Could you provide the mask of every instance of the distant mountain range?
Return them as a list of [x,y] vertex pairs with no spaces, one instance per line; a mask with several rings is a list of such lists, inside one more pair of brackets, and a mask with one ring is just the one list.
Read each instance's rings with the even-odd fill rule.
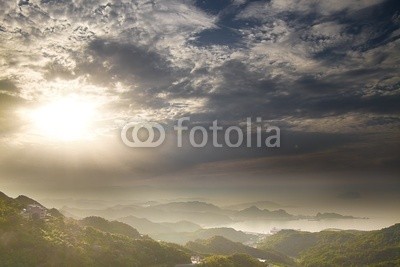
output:
[[194,212],[192,211],[199,212],[221,212],[221,208],[215,205],[209,203],[197,201],[190,201],[186,202],[174,202],[152,206],[153,208],[167,211],[178,212]]
[[314,218],[317,220],[321,220],[338,219],[369,219],[367,218],[366,217],[362,218],[346,215],[343,215],[336,213],[317,213],[317,214]]
[[251,202],[238,204],[226,206],[225,205],[224,209],[231,210],[241,210],[246,209],[250,207],[254,206],[260,209],[267,209],[271,210],[272,209],[277,209],[284,208],[286,207],[282,205],[272,201],[258,201],[254,202]]
[[138,218],[134,216],[129,216],[117,219],[122,222],[126,223],[137,229],[142,233],[149,234],[149,235],[154,234],[165,233],[188,232],[193,232],[202,229],[202,227],[194,223],[187,221],[181,221],[174,223],[156,223],[144,218]]
[[256,207],[257,206],[253,206],[234,213],[233,217],[238,220],[257,219],[278,220],[290,220],[297,219],[297,217],[288,213],[284,210],[282,209],[271,211],[266,209],[262,210]]
[[[250,267],[289,266],[400,266],[400,224],[374,231],[351,231],[329,230],[314,233],[291,230],[281,230],[277,234],[266,236],[258,242],[257,248],[245,245],[249,240],[254,243],[260,236],[239,231],[229,228],[197,229],[201,226],[183,220],[176,223],[154,223],[145,219],[139,219],[131,216],[125,217],[126,222],[114,220],[110,221],[102,217],[92,216],[78,220],[66,217],[55,209],[48,209],[36,201],[26,196],[20,196],[14,199],[0,192],[0,266],[148,266],[190,266],[191,256],[203,262],[199,267],[230,266]],[[188,241],[185,246],[171,243],[157,241],[132,227],[128,222],[147,224],[160,230],[174,231],[174,238],[181,236],[180,243]],[[251,207],[234,213],[237,216],[292,216],[284,211],[271,211]],[[173,204],[162,207],[170,210],[185,209],[193,204]],[[196,202],[195,206],[207,213],[216,207]],[[331,213],[317,214],[316,218],[335,218],[342,215]],[[24,216],[30,212],[40,212],[45,211],[44,216]],[[161,236],[169,233],[153,233]],[[194,231],[179,232],[183,229]]]
[[157,240],[162,240],[167,242],[171,242],[183,245],[184,244],[190,241],[193,241],[199,239],[206,239],[215,236],[222,236],[226,238],[236,242],[249,243],[257,243],[259,239],[259,235],[251,234],[247,233],[230,228],[225,227],[223,228],[214,228],[202,229],[192,232],[165,233],[155,234],[150,234],[151,237]]
[[146,234],[155,239],[184,245],[186,242],[204,238],[208,238],[217,235],[223,236],[231,240],[239,242],[248,242],[255,243],[260,238],[256,235],[247,233],[230,228],[225,227],[221,228],[212,228],[204,229],[198,225],[187,221],[181,221],[174,223],[156,223],[144,218],[139,218],[132,216],[121,218],[117,220],[128,224],[137,229],[140,233]]
[[285,210],[281,209],[272,211],[265,209],[262,210],[255,206],[250,207],[239,211],[233,214],[232,218],[236,220],[279,220],[297,220],[301,219],[318,220],[341,219],[368,219],[366,218],[360,218],[352,216],[337,214],[339,213],[318,213],[314,216],[296,215],[289,214]]
[[[290,214],[282,208],[274,210],[268,209],[262,209],[255,205],[247,207],[249,204],[258,204],[259,206],[270,205],[274,202],[260,202],[231,206],[231,208],[246,207],[246,208],[238,210],[225,208],[225,209],[209,203],[197,201],[190,201],[188,202],[174,202],[147,206],[131,205],[118,205],[103,209],[81,209],[64,206],[61,210],[65,215],[81,218],[89,216],[99,216],[113,220],[133,216],[137,218],[145,218],[154,223],[175,223],[181,221],[185,221],[193,223],[203,227],[216,227],[229,225],[235,222],[250,220],[273,220],[277,221],[307,219],[314,220],[337,219],[366,219],[334,213],[319,213],[314,216],[296,215]],[[149,229],[145,230],[146,232],[159,233],[165,232],[167,229],[163,230],[161,229],[152,231]],[[183,229],[181,232],[187,231]],[[173,228],[175,226],[169,225]]]
[[[116,220],[127,224],[137,229],[140,233],[148,235],[153,239],[176,243],[182,245],[189,241],[193,241],[197,239],[206,239],[216,234],[237,242],[245,242],[249,244],[256,243],[260,237],[256,235],[242,232],[231,228],[231,225],[236,222],[247,221],[275,221],[273,222],[300,220],[325,220],[336,219],[340,220],[351,219],[360,219],[352,216],[347,216],[335,213],[319,213],[314,216],[294,215],[289,213],[283,209],[273,210],[261,209],[254,205],[241,210],[232,210],[224,209],[213,204],[197,201],[189,201],[187,202],[155,203],[143,206],[137,205],[118,205],[104,209],[82,209],[63,207],[61,211],[65,216],[72,217],[76,219],[92,216],[102,217],[111,220]],[[268,205],[272,203],[268,202],[259,202],[258,204],[263,204]],[[242,204],[247,205],[252,203]]]
[[229,213],[222,210],[218,207],[211,204],[196,201],[194,202],[177,202],[152,206],[123,205],[119,205],[103,209],[84,209],[72,208],[65,206],[61,209],[62,212],[79,218],[90,216],[100,216],[109,219],[116,219],[126,217],[131,215],[140,218],[145,218],[154,222],[167,222],[174,223],[180,221],[189,221],[204,226],[216,226],[229,224],[234,221],[229,217]]

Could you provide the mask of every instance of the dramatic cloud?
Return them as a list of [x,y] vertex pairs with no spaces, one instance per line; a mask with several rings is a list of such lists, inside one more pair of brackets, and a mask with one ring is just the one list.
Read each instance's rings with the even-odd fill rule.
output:
[[[12,1],[2,0],[0,6],[0,131],[2,160],[0,178],[36,176],[75,178],[96,177],[105,185],[156,176],[197,173],[206,168],[229,172],[239,166],[258,177],[268,178],[277,173],[322,173],[326,171],[362,171],[367,169],[398,173],[400,114],[400,79],[398,68],[400,61],[400,3],[396,0],[320,1],[316,0],[226,1],[159,0],[115,1],[38,0]],[[262,117],[265,123],[280,126],[285,137],[281,151],[269,152],[241,147],[234,151],[219,150],[208,147],[200,151],[194,149],[180,150],[173,147],[165,147],[157,151],[133,151],[123,147],[117,140],[121,125],[128,120],[152,120],[170,126],[173,121],[185,115],[191,117],[191,124],[210,125],[215,118],[227,125],[240,125],[249,117]],[[32,133],[31,111],[52,101],[73,95],[96,109],[94,137],[95,150],[78,144],[80,162],[68,171],[68,162],[75,154],[54,148],[59,146]],[[30,152],[17,161],[13,160],[23,151]],[[374,158],[363,156],[376,150]],[[101,157],[111,151],[108,157]]]

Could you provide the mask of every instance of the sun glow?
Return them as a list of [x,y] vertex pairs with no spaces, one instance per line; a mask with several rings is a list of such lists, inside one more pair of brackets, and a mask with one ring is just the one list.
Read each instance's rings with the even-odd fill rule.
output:
[[69,141],[78,140],[89,138],[92,134],[91,124],[93,123],[95,111],[95,104],[88,101],[84,101],[78,98],[72,97],[64,97],[56,100],[34,110],[30,113],[30,117],[33,123],[34,133],[49,139]]

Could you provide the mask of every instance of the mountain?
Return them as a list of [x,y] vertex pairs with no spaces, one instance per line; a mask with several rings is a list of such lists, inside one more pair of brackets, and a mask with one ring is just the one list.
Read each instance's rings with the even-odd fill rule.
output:
[[129,216],[121,218],[117,220],[125,223],[135,228],[140,232],[144,234],[149,234],[147,235],[158,233],[166,233],[173,232],[170,227],[164,225],[160,223],[156,223],[144,218],[138,218],[134,216]]
[[255,206],[251,206],[251,207],[235,212],[232,217],[238,220],[292,220],[307,219],[314,220],[337,219],[367,219],[365,218],[360,218],[351,216],[343,215],[336,213],[317,213],[316,216],[310,216],[298,215],[296,216],[288,213],[282,209],[275,210],[261,209]]
[[187,232],[191,232],[196,231],[202,229],[200,225],[187,221],[181,221],[173,223],[156,223],[144,218],[138,218],[134,216],[128,216],[126,217],[120,218],[117,220],[128,224],[137,229],[142,233],[151,235],[152,234],[168,233]]
[[[90,217],[79,220],[68,218],[55,209],[48,209],[29,197],[21,196],[14,199],[0,192],[0,266],[139,266],[172,266],[190,263],[190,255],[196,253],[206,256],[201,266],[224,266],[249,267],[266,266],[270,263],[282,266],[295,266],[293,265],[322,267],[335,266],[400,266],[400,224],[374,231],[355,231],[327,230],[315,233],[291,230],[283,230],[271,236],[266,236],[255,248],[242,244],[249,242],[256,243],[259,239],[259,235],[249,234],[229,228],[220,228],[198,229],[199,225],[186,221],[174,223],[154,223],[148,220],[128,217],[133,220],[142,220],[143,226],[147,223],[173,232],[152,234],[151,237],[178,243],[187,242],[186,246],[157,241],[147,236],[143,236],[133,227],[123,222],[109,220],[99,217]],[[267,216],[288,216],[284,210],[273,211],[261,210],[255,206],[239,211],[244,216],[254,216],[258,218]],[[325,218],[340,217],[344,215],[325,212],[312,218]],[[207,208],[204,214],[210,213],[208,208],[215,209],[211,206],[195,203],[201,208]],[[174,209],[182,204],[174,204],[165,209]],[[261,263],[254,258],[266,259],[267,263]],[[115,210],[128,208],[126,206],[115,206]],[[193,232],[177,232],[187,228]],[[28,206],[32,204],[36,207]]]
[[63,214],[67,214],[71,215],[76,218],[83,218],[91,216],[97,216],[105,218],[110,220],[114,220],[118,218],[123,217],[130,215],[136,214],[142,207],[134,205],[118,205],[106,208],[98,209],[90,209],[76,208],[67,206],[63,206],[60,210]]
[[274,235],[266,237],[264,241],[257,247],[260,249],[272,249],[293,257],[297,258],[302,265],[307,266],[391,266],[399,266],[400,262],[400,224],[395,225],[381,230],[371,231],[322,231],[317,233],[313,233],[290,230],[283,230]]
[[232,228],[223,227],[221,228],[216,228],[202,229],[195,232],[194,233],[194,237],[195,235],[197,239],[206,239],[217,235],[218,236],[222,236],[230,240],[237,242],[242,242],[242,243],[251,241],[257,239],[258,237],[257,235],[249,234],[242,231],[238,231]]
[[[27,201],[27,197],[12,199],[0,193],[0,266],[138,266],[173,266],[177,264],[190,263],[190,256],[187,249],[174,244],[158,242],[146,237],[139,237],[134,229],[118,223],[106,221],[100,218],[91,218],[79,221],[70,218],[66,218],[54,209],[46,210],[46,216],[43,220],[38,217],[31,217],[37,219],[29,219],[22,216],[21,211],[32,201]],[[101,227],[107,232],[100,231]],[[94,227],[81,224],[93,225]],[[117,235],[111,232],[118,232]],[[138,238],[129,237],[130,235]]]
[[7,202],[12,201],[13,199],[9,197],[5,194],[2,192],[0,192],[0,201]]
[[282,253],[289,256],[297,258],[301,252],[316,245],[318,241],[318,237],[316,233],[305,232],[293,230],[282,230],[277,233],[270,236],[266,236],[264,240],[258,245],[258,248],[263,249],[273,249]]
[[28,197],[23,195],[19,195],[16,199],[15,197],[15,201],[22,205],[26,205],[24,206],[31,205],[38,205],[43,207],[43,205],[42,205],[38,202]]
[[316,214],[315,219],[319,220],[330,219],[360,219],[360,218],[347,215],[343,215],[336,213],[317,213],[317,216]]
[[293,266],[295,265],[294,261],[288,257],[278,252],[271,250],[259,250],[259,249],[244,245],[239,242],[234,242],[223,237],[219,236],[215,236],[211,238],[204,240],[198,240],[189,242],[184,246],[187,248],[198,253],[203,254],[231,255],[237,253],[242,254],[246,254],[256,258],[264,259],[270,263],[281,264]]
[[232,228],[211,228],[207,229],[201,229],[194,232],[186,232],[170,233],[150,234],[151,237],[157,240],[162,240],[167,242],[171,242],[179,244],[184,244],[190,241],[193,241],[197,239],[207,239],[214,236],[222,236],[236,242],[249,243],[256,243],[259,237],[257,235],[245,233],[241,231],[238,231]]
[[188,221],[178,221],[180,222],[170,223],[160,223],[160,224],[165,226],[175,232],[193,232],[199,230],[200,230],[203,228],[199,225]]
[[234,214],[235,218],[244,219],[263,219],[284,220],[288,220],[297,219],[296,216],[292,215],[281,209],[272,211],[266,209],[262,210],[255,206],[253,206],[240,211],[239,211]]
[[225,209],[232,210],[237,210],[237,211],[249,208],[253,206],[254,206],[260,209],[267,209],[271,210],[272,209],[277,209],[285,207],[277,203],[270,201],[256,201],[258,202],[253,202],[237,204],[224,207]]
[[233,221],[225,212],[215,205],[203,202],[195,201],[189,202],[175,202],[144,207],[135,205],[119,205],[103,209],[81,209],[64,206],[61,210],[64,214],[69,214],[75,217],[81,218],[91,216],[99,216],[110,220],[114,220],[129,216],[133,216],[139,218],[145,218],[151,221],[159,223],[168,222],[172,223],[180,221],[189,221],[202,226],[214,227],[232,223]]
[[168,211],[178,211],[183,212],[181,211],[194,212],[218,212],[222,210],[219,207],[209,203],[197,201],[190,201],[186,202],[173,202],[165,204],[161,204],[152,207]]
[[140,238],[141,236],[139,232],[134,228],[124,223],[116,221],[109,221],[103,218],[99,217],[91,216],[93,217],[88,217],[83,219],[79,221],[80,224],[84,226],[90,226],[101,231],[110,233],[114,234],[118,234],[130,237],[136,239]]

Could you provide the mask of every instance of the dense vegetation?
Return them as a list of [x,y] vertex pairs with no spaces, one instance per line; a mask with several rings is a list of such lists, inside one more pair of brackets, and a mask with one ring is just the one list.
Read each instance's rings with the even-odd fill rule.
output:
[[206,257],[203,262],[200,266],[203,267],[265,267],[269,266],[268,263],[263,263],[245,254],[233,254],[235,255],[227,256],[216,255],[214,256]]
[[[20,196],[14,199],[7,196],[0,192],[0,266],[112,266],[136,266],[140,267],[161,266],[174,266],[178,264],[190,263],[190,255],[200,255],[205,257],[200,266],[211,267],[257,267],[274,265],[283,266],[313,266],[317,267],[332,266],[400,266],[400,224],[395,225],[381,230],[365,232],[361,231],[325,231],[313,233],[290,230],[283,230],[276,234],[267,237],[255,248],[218,236],[187,243],[185,247],[175,244],[155,241],[147,236],[142,236],[135,228],[122,222],[106,220],[100,217],[90,217],[80,220],[68,219],[55,209],[47,210],[47,216],[43,219],[27,219],[20,212],[30,204],[40,205],[41,204],[25,196]],[[222,232],[236,237],[237,233],[224,228],[204,232],[203,229],[196,231],[207,235]],[[266,259],[265,264],[255,258]]]
[[365,232],[361,231],[324,231],[316,233],[303,232],[291,230],[284,230],[274,235],[267,237],[259,246],[260,249],[273,249],[290,256],[297,258],[302,266],[316,266],[320,267],[325,266],[400,266],[400,224],[395,225],[381,230]]
[[93,216],[82,219],[78,222],[84,226],[90,226],[99,230],[110,233],[114,234],[118,234],[126,236],[133,238],[140,238],[141,236],[139,232],[134,228],[124,223],[116,221],[109,221],[104,219],[104,218]]
[[187,248],[193,251],[203,254],[231,255],[239,253],[246,254],[251,256],[257,258],[265,259],[267,262],[282,265],[295,265],[294,261],[288,257],[278,252],[268,249],[261,250],[251,247],[250,247],[238,242],[234,242],[220,236],[216,236],[206,240],[197,240],[194,242],[188,242],[186,245]]
[[[101,231],[90,226],[82,226],[82,222],[65,218],[55,210],[50,210],[46,220],[38,220],[24,219],[19,213],[30,201],[25,196],[21,202],[17,199],[13,199],[1,194],[0,199],[0,266],[141,266],[173,266],[179,263],[190,263],[190,257],[186,250],[176,245],[160,243],[148,238],[133,238],[122,234],[126,231],[130,235],[135,233],[135,229],[130,229],[116,223],[117,227],[111,228],[111,232],[120,232],[116,234]],[[106,224],[116,225],[112,222],[105,222],[100,219],[87,219],[92,225],[101,228]]]

